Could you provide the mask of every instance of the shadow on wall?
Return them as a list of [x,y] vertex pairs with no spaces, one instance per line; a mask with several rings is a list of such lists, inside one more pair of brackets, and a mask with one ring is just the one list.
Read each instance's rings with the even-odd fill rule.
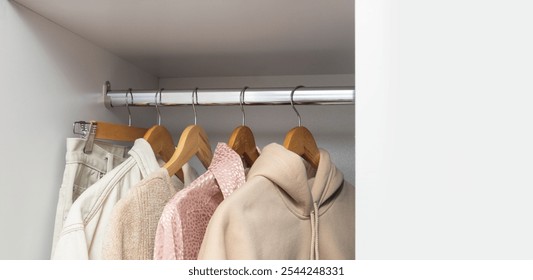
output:
[[[46,65],[46,69],[28,69],[28,71],[37,71],[58,72],[54,74],[62,79],[42,86],[43,94],[48,99],[53,99],[63,103],[61,107],[68,115],[78,115],[77,119],[93,119],[99,117],[112,120],[125,119],[125,110],[113,110],[112,114],[104,106],[101,92],[103,83],[107,80],[112,79],[114,86],[144,88],[157,86],[157,78],[138,68],[134,65],[104,50],[98,46],[43,17],[15,2],[9,1],[20,21],[23,29],[19,36],[25,36],[20,41],[31,41],[42,60],[36,64]],[[78,110],[76,105],[81,106],[95,106],[90,110]],[[70,89],[70,94],[64,94],[60,91],[66,88]],[[65,120],[67,124],[75,120]]]
[[[355,66],[355,57],[354,48],[340,51],[306,50],[299,50],[295,51],[278,53],[274,52],[270,53],[248,53],[226,54],[177,55],[163,60],[149,57],[127,57],[128,60],[140,65],[144,65],[152,73],[156,73],[161,78],[184,77],[192,77],[245,76],[251,73],[256,76],[281,75],[297,75],[340,74],[353,73]],[[213,66],[213,61],[218,62]]]

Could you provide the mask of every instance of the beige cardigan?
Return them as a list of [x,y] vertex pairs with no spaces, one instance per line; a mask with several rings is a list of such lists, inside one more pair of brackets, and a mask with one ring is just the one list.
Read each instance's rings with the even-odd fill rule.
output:
[[154,240],[157,227],[160,217],[166,204],[175,193],[193,181],[198,177],[196,171],[186,163],[183,168],[185,178],[183,183],[178,180],[175,176],[169,177],[167,170],[162,168],[152,174],[147,178],[138,183],[128,194],[126,197],[118,202],[113,209],[104,240],[103,252],[102,253],[104,259],[129,260],[147,260],[153,258],[154,244]]
[[331,161],[328,153],[324,150],[320,149],[320,162],[315,174],[306,165],[301,157],[278,144],[270,144],[264,148],[261,155],[252,166],[247,176],[247,182],[219,205],[209,223],[199,254],[199,259],[355,259],[355,188],[343,180],[343,175]]

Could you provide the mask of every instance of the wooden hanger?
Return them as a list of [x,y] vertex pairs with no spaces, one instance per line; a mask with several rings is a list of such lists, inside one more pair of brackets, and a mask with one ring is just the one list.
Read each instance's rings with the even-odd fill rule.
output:
[[255,161],[259,156],[256,146],[254,136],[250,128],[246,126],[239,126],[234,129],[229,139],[228,144],[232,149],[244,159],[248,167],[251,167]]
[[245,114],[243,105],[244,103],[244,96],[245,90],[249,87],[245,87],[241,92],[240,99],[240,104],[243,118],[242,125],[234,129],[230,137],[228,142],[228,146],[232,148],[240,156],[244,159],[248,167],[251,167],[255,161],[259,157],[259,153],[257,150],[254,136],[250,128],[245,125]]
[[213,156],[211,150],[205,130],[201,127],[197,125],[190,125],[182,132],[177,146],[172,156],[164,166],[168,171],[169,175],[171,176],[176,174],[183,182],[183,175],[177,174],[186,162],[187,163],[195,154],[206,169],[210,164]]
[[207,135],[204,129],[200,126],[196,125],[196,110],[194,106],[194,97],[196,93],[196,103],[197,101],[197,88],[193,93],[193,103],[192,103],[195,116],[195,124],[185,128],[180,137],[179,141],[173,154],[169,161],[164,166],[167,170],[170,176],[177,175],[182,181],[184,180],[183,173],[178,173],[184,164],[188,162],[195,154],[206,169],[209,166],[213,157]]
[[153,150],[156,155],[160,156],[163,161],[168,162],[171,158],[175,150],[174,142],[170,133],[164,126],[156,125],[149,128],[145,134],[144,134],[143,138],[149,143]]
[[125,141],[132,142],[139,138],[142,138],[148,129],[135,127],[131,126],[131,112],[129,107],[128,96],[129,94],[131,97],[131,103],[133,103],[133,96],[132,91],[130,88],[126,95],[126,102],[125,102],[128,113],[128,125],[117,124],[102,122],[95,121],[91,121],[91,124],[97,125],[93,128],[95,131],[94,137],[97,139],[119,141]]
[[320,159],[320,153],[315,140],[312,134],[306,127],[300,126],[301,127],[296,127],[290,130],[286,135],[283,146],[287,149],[297,154],[303,158],[307,161],[317,170]]
[[[144,128],[135,127],[131,126],[131,113],[128,100],[128,94],[130,95],[133,103],[133,94],[132,96],[131,88],[126,94],[126,105],[128,112],[128,125],[117,124],[104,122],[94,121],[87,122],[83,121],[78,121],[74,123],[73,133],[78,134],[82,134],[85,139],[87,139],[84,149],[85,154],[92,152],[93,144],[95,139],[117,141],[132,142],[144,136],[148,130]],[[81,127],[81,133],[76,131],[77,125]]]
[[[143,137],[149,129],[131,126],[131,113],[128,100],[128,94],[131,95],[131,99],[133,104],[133,93],[130,91],[126,93],[126,107],[128,110],[128,125],[118,124],[105,122],[93,121],[88,122],[82,121],[74,122],[73,132],[76,134],[81,134],[87,140],[83,149],[84,153],[91,153],[93,149],[94,139],[128,142],[132,142]],[[77,126],[81,127],[81,132],[76,131]]]
[[[159,90],[161,91],[156,92],[155,99],[155,106],[157,111],[158,117],[158,124],[151,127],[142,137],[149,143],[153,150],[156,155],[160,156],[163,161],[168,162],[172,156],[175,150],[174,142],[170,133],[165,127],[160,125],[161,121],[161,116],[158,105],[161,99],[161,93],[163,89]],[[158,99],[158,94],[159,96],[159,102]]]
[[144,128],[134,127],[121,124],[117,124],[97,121],[91,121],[92,125],[96,125],[95,134],[95,138],[103,140],[123,141],[132,142],[139,138],[142,138],[148,129]]
[[320,152],[318,148],[315,140],[311,132],[305,127],[301,126],[301,118],[293,103],[293,97],[295,90],[304,86],[297,86],[291,93],[291,105],[298,117],[298,127],[293,128],[287,133],[285,137],[283,146],[287,149],[297,154],[303,158],[310,163],[313,168],[317,169],[320,159]]
[[94,140],[98,139],[101,140],[107,140],[127,142],[132,142],[139,138],[142,138],[147,131],[147,129],[118,124],[95,121],[85,122],[87,121],[76,121],[73,125],[73,133],[80,135],[86,140],[83,151],[86,153],[91,153],[93,148]]

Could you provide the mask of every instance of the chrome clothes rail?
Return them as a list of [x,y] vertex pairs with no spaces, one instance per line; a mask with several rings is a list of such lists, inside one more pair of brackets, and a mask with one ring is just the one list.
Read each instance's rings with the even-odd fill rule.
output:
[[[305,105],[331,105],[354,104],[355,96],[355,91],[354,87],[300,87],[294,93],[293,98],[294,104]],[[105,82],[103,89],[106,108],[121,107],[125,107],[127,102],[129,106],[156,106],[156,94],[160,89],[143,90],[135,89],[128,89],[112,90],[109,82]],[[291,105],[291,93],[295,88],[296,87],[264,88],[247,88],[245,92],[243,105]],[[197,88],[197,105],[240,105],[240,94],[243,89],[239,88],[215,89]],[[192,94],[195,89],[163,89],[157,101],[158,106],[179,106],[192,104]]]

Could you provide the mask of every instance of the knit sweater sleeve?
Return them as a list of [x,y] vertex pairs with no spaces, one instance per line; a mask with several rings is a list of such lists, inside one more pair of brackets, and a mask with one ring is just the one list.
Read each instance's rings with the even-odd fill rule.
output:
[[112,260],[119,260],[123,259],[123,252],[124,246],[123,242],[125,237],[125,225],[131,223],[131,216],[128,215],[128,202],[124,199],[117,203],[113,209],[104,239],[102,251],[102,255],[103,259]]

